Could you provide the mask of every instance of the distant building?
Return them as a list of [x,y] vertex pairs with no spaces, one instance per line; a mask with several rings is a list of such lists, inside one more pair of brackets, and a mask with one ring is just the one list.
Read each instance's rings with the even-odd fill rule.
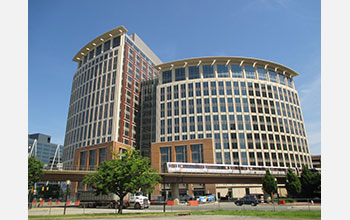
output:
[[321,168],[321,155],[315,155],[311,156],[313,167],[314,168]]
[[[56,152],[57,144],[51,143],[51,136],[39,133],[34,133],[36,134],[29,134],[28,137],[28,153],[31,152],[35,139],[37,141],[36,145],[37,145],[36,149],[33,149],[33,151],[32,155],[44,163],[44,167],[48,166],[49,167],[50,167],[54,158]],[[63,148],[62,145],[59,145],[59,150],[57,153],[54,165],[55,168],[58,162],[58,158],[62,158],[62,152]],[[59,159],[61,160],[60,163],[63,159]]]

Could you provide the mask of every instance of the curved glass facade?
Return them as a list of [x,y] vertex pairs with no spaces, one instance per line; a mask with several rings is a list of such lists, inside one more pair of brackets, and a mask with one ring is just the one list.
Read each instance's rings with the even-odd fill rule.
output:
[[157,127],[156,142],[166,142],[206,138],[213,138],[213,151],[214,161],[219,164],[233,164],[284,167],[300,167],[305,164],[312,167],[310,154],[297,92],[294,87],[292,77],[298,74],[280,66],[276,67],[270,62],[268,66],[263,61],[250,59],[251,63],[245,62],[237,58],[234,63],[230,57],[219,60],[206,58],[206,62],[201,62],[199,58],[186,60],[165,64],[159,65],[160,73],[159,84],[157,88]]

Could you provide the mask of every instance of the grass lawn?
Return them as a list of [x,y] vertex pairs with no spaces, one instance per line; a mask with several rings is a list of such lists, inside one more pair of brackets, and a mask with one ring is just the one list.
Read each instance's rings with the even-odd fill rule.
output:
[[136,217],[159,216],[172,216],[177,215],[181,213],[188,213],[192,215],[225,215],[248,216],[271,217],[281,218],[300,219],[321,219],[321,211],[275,211],[277,212],[270,211],[266,211],[244,210],[240,211],[236,210],[211,210],[209,211],[193,211],[187,212],[189,211],[177,212],[170,212],[162,213],[164,212],[144,213],[126,213],[121,215],[117,214],[90,214],[64,215],[66,216],[60,215],[32,216],[28,216],[29,219],[67,219],[92,218],[99,217],[108,218],[129,217],[133,217],[138,218]]
[[272,211],[268,211],[246,210],[211,210],[209,211],[195,211],[190,213],[193,215],[228,215],[249,216],[270,217],[288,218],[303,219],[321,219],[321,211],[275,211],[277,212]]

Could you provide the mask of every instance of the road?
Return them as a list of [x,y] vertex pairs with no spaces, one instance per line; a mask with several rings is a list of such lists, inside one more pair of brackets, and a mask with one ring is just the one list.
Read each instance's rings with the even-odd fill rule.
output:
[[[252,206],[248,205],[238,206],[234,205],[232,202],[218,203],[213,202],[208,204],[201,204],[198,206],[188,206],[184,204],[177,205],[173,206],[166,206],[166,212],[192,211],[211,210],[219,210],[217,209],[226,210],[252,210],[275,211],[293,211],[300,210],[311,211],[322,210],[320,205],[297,204],[299,205],[277,205],[273,206],[272,204],[261,204],[257,206]],[[86,214],[109,213],[115,213],[118,211],[113,209],[97,208],[88,208],[68,207],[65,214]],[[41,208],[33,208],[28,210],[28,216],[47,215],[59,215],[63,214],[63,207],[51,207],[53,208],[45,207]],[[151,205],[150,208],[146,209],[139,210],[131,208],[125,209],[124,208],[123,213],[136,213],[159,212],[163,212],[163,205]]]
[[[147,217],[137,218],[137,220],[164,220],[199,220],[197,219],[204,220],[219,220],[217,219],[224,220],[288,220],[290,219],[276,218],[257,217],[251,216],[240,216],[224,215],[220,215],[219,219],[218,216],[202,215],[192,215],[194,216],[189,215],[187,216],[171,216],[151,217]],[[94,219],[97,220],[111,220],[109,219],[105,219],[102,218],[98,219]],[[92,220],[90,219],[80,219],[83,220]],[[131,218],[126,218],[129,219]]]

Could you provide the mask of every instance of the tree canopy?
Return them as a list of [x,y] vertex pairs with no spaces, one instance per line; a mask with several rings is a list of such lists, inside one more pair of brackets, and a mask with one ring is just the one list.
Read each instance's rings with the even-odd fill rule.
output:
[[276,193],[277,191],[277,182],[275,181],[275,177],[271,175],[270,171],[267,168],[266,173],[262,180],[263,182],[263,190],[270,195],[272,194],[270,193]]
[[44,173],[44,171],[42,171],[43,165],[44,165],[42,161],[39,160],[34,157],[28,157],[28,187],[32,187],[36,182],[39,182],[41,177]]
[[307,166],[303,166],[301,175],[300,180],[302,189],[301,191],[301,195],[306,198],[312,198],[315,196],[320,196],[321,188],[321,174],[317,172],[313,173],[314,172],[311,172]]
[[128,151],[121,154],[113,154],[117,159],[102,162],[100,166],[97,167],[97,172],[89,175],[84,179],[83,183],[91,185],[96,190],[96,194],[106,194],[113,193],[119,196],[120,202],[119,201],[118,213],[122,213],[123,204],[122,202],[125,196],[129,193],[134,193],[141,190],[145,194],[153,192],[155,184],[156,186],[162,178],[156,173],[156,170],[151,168],[149,159],[141,157],[138,150]]
[[296,175],[291,168],[289,168],[287,173],[286,180],[286,188],[288,192],[288,194],[292,197],[297,197],[301,191],[301,184],[299,179]]

